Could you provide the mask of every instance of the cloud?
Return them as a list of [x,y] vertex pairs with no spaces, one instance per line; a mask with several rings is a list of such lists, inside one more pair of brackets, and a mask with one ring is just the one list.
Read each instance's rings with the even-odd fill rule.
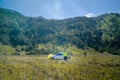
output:
[[62,16],[63,9],[62,11],[62,5],[60,0],[56,0],[54,3],[53,7],[53,11],[52,14],[54,18],[61,18]]
[[64,11],[62,7],[63,6],[61,2],[61,0],[55,0],[49,4],[46,4],[45,9],[46,12],[49,17],[50,18],[59,19],[63,19],[64,17]]
[[61,2],[56,0],[54,3],[54,9],[57,11],[61,10],[61,6],[62,6]]
[[92,17],[93,17],[97,16],[92,13],[87,13],[89,14],[84,15],[89,18]]

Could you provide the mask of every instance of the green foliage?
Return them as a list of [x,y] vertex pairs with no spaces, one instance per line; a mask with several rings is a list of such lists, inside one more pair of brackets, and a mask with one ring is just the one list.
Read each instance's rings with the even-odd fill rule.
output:
[[0,55],[12,55],[15,51],[15,49],[13,47],[5,45],[1,45],[0,43]]
[[102,19],[98,25],[98,29],[101,31],[102,35],[101,37],[102,41],[100,41],[104,44],[102,45],[105,50],[110,52],[114,54],[119,54],[120,40],[118,40],[118,38],[120,35],[119,30],[120,32],[120,15],[119,14],[115,14],[111,13],[112,14],[106,15],[103,19],[103,21]]
[[[38,44],[43,44],[48,45],[49,43],[52,44],[51,47],[56,49],[56,51],[61,49],[60,48],[60,46],[61,48],[62,51],[65,45],[65,48],[70,44],[75,47],[81,49],[85,49],[88,47],[93,48],[98,51],[102,52],[106,51],[111,53],[114,54],[120,54],[119,50],[120,48],[120,32],[119,34],[120,28],[120,14],[114,13],[104,14],[100,16],[92,18],[81,17],[77,17],[60,20],[48,19],[46,19],[42,17],[26,17],[18,12],[6,9],[0,8],[0,42],[4,45],[9,45],[15,47],[13,48],[17,48],[17,46],[25,46],[24,49],[24,51],[29,52],[32,54],[39,53],[37,54],[44,53],[49,53],[53,52],[52,50],[47,48],[43,49],[38,49],[38,47],[43,46]],[[59,48],[59,49],[57,49],[57,45]],[[15,49],[18,50],[19,53],[19,49]]]

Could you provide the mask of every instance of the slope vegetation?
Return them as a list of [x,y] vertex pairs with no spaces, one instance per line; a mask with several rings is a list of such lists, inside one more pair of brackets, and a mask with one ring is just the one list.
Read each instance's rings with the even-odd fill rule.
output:
[[[1,46],[3,45],[7,45],[15,49],[16,51],[14,52],[22,52],[20,51],[31,52],[27,54],[34,54],[37,52],[39,55],[40,51],[42,51],[46,53],[53,52],[51,51],[56,50],[56,47],[61,47],[65,49],[69,48],[74,46],[75,47],[79,49],[85,49],[92,48],[98,51],[102,52],[106,51],[111,53],[114,54],[120,54],[120,32],[119,34],[120,28],[120,14],[116,13],[113,13],[105,14],[95,17],[90,18],[84,17],[77,17],[60,20],[48,19],[46,19],[42,17],[27,17],[15,11],[6,9],[0,8],[0,40]],[[37,50],[39,49],[37,48],[41,45],[39,44],[42,44],[41,47],[44,43],[46,49]]]

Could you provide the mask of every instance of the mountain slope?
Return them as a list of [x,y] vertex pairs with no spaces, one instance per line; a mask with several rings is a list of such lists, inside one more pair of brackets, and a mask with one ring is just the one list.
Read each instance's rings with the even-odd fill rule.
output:
[[93,48],[98,51],[102,52],[107,51],[114,54],[119,54],[120,50],[120,32],[119,34],[120,28],[120,14],[114,13],[104,14],[100,16],[91,18],[81,17],[77,17],[60,20],[48,19],[46,19],[42,17],[27,17],[15,11],[10,10],[6,9],[0,8],[0,40],[1,44],[5,45],[9,45],[15,47],[15,48],[20,45],[21,46],[25,46],[25,51],[30,51],[33,50],[34,52],[39,45],[40,44],[48,44],[48,43],[52,44],[53,47],[55,47],[55,45],[64,46],[64,48],[66,48],[70,46],[68,45],[72,45],[82,49]]
[[0,9],[0,41],[2,44],[11,45],[15,46],[19,44],[23,45],[24,43],[25,42],[21,39],[24,38],[23,32],[24,34],[24,28],[22,28],[25,23],[25,17],[19,13],[15,11],[5,9],[1,8]]

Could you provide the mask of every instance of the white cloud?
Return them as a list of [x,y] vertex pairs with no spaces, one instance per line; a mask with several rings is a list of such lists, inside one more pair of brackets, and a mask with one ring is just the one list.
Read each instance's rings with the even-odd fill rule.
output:
[[89,18],[92,17],[93,17],[97,16],[92,13],[87,13],[89,14],[84,15]]
[[57,11],[61,10],[61,6],[62,6],[60,1],[55,1],[54,4],[54,9]]
[[64,17],[64,12],[62,8],[62,4],[60,0],[56,0],[50,4],[48,4],[45,6],[45,10],[47,13],[49,17],[50,18],[59,19],[63,19]]
[[54,18],[55,19],[63,19],[64,17],[64,12],[62,8],[62,4],[60,0],[55,0],[54,5],[53,3],[53,7],[52,14],[51,14]]

